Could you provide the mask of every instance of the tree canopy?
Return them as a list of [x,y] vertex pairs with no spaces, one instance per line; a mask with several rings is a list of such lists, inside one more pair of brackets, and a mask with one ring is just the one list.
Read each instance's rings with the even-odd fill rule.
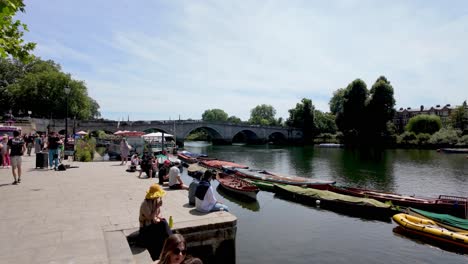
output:
[[202,119],[203,121],[216,122],[226,122],[228,119],[228,114],[224,111],[220,109],[207,109],[202,115]]
[[300,103],[297,103],[295,108],[288,110],[289,114],[289,117],[286,122],[288,126],[300,128],[303,130],[304,139],[311,142],[316,131],[316,126],[314,118],[314,114],[315,108],[313,104],[311,99],[303,98]]
[[24,32],[21,30],[28,31],[27,25],[18,20],[12,19],[17,12],[25,12],[25,6],[22,0],[2,0],[0,3],[0,58],[7,58],[9,55],[24,62],[29,61],[33,57],[29,54],[35,47],[36,43],[24,43],[23,36]]
[[405,128],[408,131],[416,133],[414,134],[424,133],[433,134],[441,129],[442,126],[440,117],[435,115],[431,115],[421,114],[423,115],[418,115],[411,118]]
[[72,79],[70,75],[62,72],[60,66],[51,60],[46,61],[36,58],[27,63],[12,59],[1,59],[0,61],[0,74],[2,78],[2,83],[0,83],[0,91],[2,95],[0,98],[0,112],[8,112],[11,110],[14,115],[25,115],[28,111],[32,111],[32,116],[38,117],[57,118],[65,118],[66,114],[66,110],[67,96],[64,88],[69,86],[70,90],[68,97],[68,116],[80,119],[87,119],[100,117],[98,102],[88,96],[87,89],[84,82]]
[[241,119],[235,116],[230,116],[227,120],[227,122],[234,123],[234,124],[238,124],[242,122]]
[[450,117],[450,123],[452,127],[460,130],[463,131],[466,125],[467,127],[468,123],[468,119],[466,114],[465,114],[468,110],[466,101],[464,101],[462,105],[457,107],[451,112]]
[[369,91],[364,81],[357,79],[352,82],[344,89],[338,89],[334,94],[329,104],[332,112],[336,111],[336,123],[340,131],[343,133],[345,142],[352,144],[378,144],[384,142],[384,139],[389,138],[390,130],[389,122],[393,119],[395,100],[393,94],[393,88],[390,83],[384,76],[380,76]]
[[278,125],[278,121],[275,119],[276,111],[273,106],[264,104],[255,107],[255,108],[251,109],[251,115],[249,121],[249,123],[253,124],[264,125]]

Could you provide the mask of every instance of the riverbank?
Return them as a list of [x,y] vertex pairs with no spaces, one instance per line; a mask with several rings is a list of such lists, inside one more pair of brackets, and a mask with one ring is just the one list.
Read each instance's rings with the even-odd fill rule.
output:
[[[11,169],[0,169],[0,259],[0,263],[109,263],[114,262],[137,263],[124,236],[138,229],[138,216],[140,204],[150,185],[156,181],[152,179],[138,179],[138,174],[125,172],[125,166],[119,166],[120,162],[72,162],[68,164],[79,167],[61,171],[35,169],[35,155],[23,157],[23,175],[21,185],[12,185]],[[227,212],[219,212],[207,214],[194,213],[194,208],[187,206],[187,190],[168,190],[164,200],[163,215],[168,218],[172,215],[174,220],[174,228],[186,232],[191,230],[201,233],[210,227],[228,226],[235,230],[237,217]],[[191,235],[191,245],[196,246],[196,239],[201,239]]]

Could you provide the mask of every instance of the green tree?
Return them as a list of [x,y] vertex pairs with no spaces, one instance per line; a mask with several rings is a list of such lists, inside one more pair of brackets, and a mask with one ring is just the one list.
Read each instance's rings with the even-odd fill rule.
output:
[[315,108],[313,104],[311,99],[303,98],[300,103],[297,103],[295,108],[288,110],[289,114],[289,118],[286,122],[287,125],[293,127],[300,128],[303,130],[304,140],[307,142],[313,142],[313,137],[316,131],[317,126],[316,125],[314,116]]
[[27,25],[18,20],[12,19],[17,12],[25,12],[25,6],[22,0],[0,0],[0,57],[5,58],[9,55],[24,62],[29,60],[33,57],[29,54],[35,47],[36,43],[24,43],[23,36],[24,32],[21,30],[28,31]]
[[273,106],[264,104],[263,104],[255,107],[256,108],[251,109],[251,115],[249,121],[249,123],[253,124],[264,125],[276,125],[277,122],[275,118],[276,112],[276,111]]
[[324,113],[319,110],[315,110],[314,114],[316,127],[317,129],[317,133],[324,133],[335,134],[337,130],[336,124],[335,121],[335,117],[333,114],[329,113]]
[[202,115],[202,119],[203,121],[212,122],[226,122],[228,118],[228,114],[224,111],[220,109],[208,109],[210,110],[205,110],[205,111]]
[[462,105],[457,107],[451,112],[450,117],[450,124],[451,124],[453,128],[459,129],[463,131],[465,126],[468,124],[468,121],[465,115],[465,112],[468,111],[467,104],[465,100]]
[[381,137],[387,134],[387,123],[392,121],[395,113],[394,107],[395,105],[394,93],[393,88],[389,81],[384,77],[384,76],[380,76],[376,81],[372,87],[370,91],[370,97],[366,105],[366,113],[367,115],[364,129],[364,133],[369,135],[372,142],[379,141]]
[[242,122],[241,119],[235,116],[231,116],[227,119],[227,123],[228,122],[235,124],[238,124]]
[[369,93],[365,82],[359,79],[357,79],[350,83],[347,87],[344,93],[343,100],[343,106],[340,112],[337,113],[336,119],[336,123],[339,129],[343,132],[344,136],[346,142],[352,144],[359,143],[359,138],[363,136],[363,131],[364,125],[367,120],[365,120],[366,101]]
[[337,115],[337,113],[341,112],[343,108],[344,96],[346,89],[344,88],[340,88],[333,93],[333,97],[330,99],[329,104],[330,110],[333,115]]
[[442,126],[440,117],[435,115],[428,115],[422,114],[424,115],[418,115],[411,118],[405,128],[406,131],[414,132],[415,134],[424,133],[433,134],[441,129]]
[[3,59],[1,65],[11,64],[9,67],[1,67],[12,71],[1,73],[11,77],[6,86],[0,88],[4,90],[8,101],[8,105],[0,105],[0,111],[5,112],[10,109],[15,113],[25,113],[31,109],[33,116],[42,117],[64,118],[66,115],[66,95],[64,89],[66,86],[70,87],[70,94],[68,100],[69,117],[75,117],[79,119],[88,119],[100,116],[98,103],[88,96],[85,84],[81,81],[73,80],[70,75],[62,72],[60,66],[52,61],[43,61],[37,58],[26,64],[10,59]]

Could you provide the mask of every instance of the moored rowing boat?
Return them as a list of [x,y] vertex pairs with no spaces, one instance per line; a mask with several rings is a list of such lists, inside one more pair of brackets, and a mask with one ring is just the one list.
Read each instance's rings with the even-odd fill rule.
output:
[[257,193],[259,192],[259,188],[253,184],[233,175],[229,175],[225,173],[221,172],[216,174],[216,178],[222,187],[231,192],[246,197],[257,200]]

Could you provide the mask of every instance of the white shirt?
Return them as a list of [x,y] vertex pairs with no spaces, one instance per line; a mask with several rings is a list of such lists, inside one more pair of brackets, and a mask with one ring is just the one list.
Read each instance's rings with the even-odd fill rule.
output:
[[210,212],[217,202],[217,200],[214,195],[213,190],[211,184],[210,186],[205,194],[204,198],[205,199],[201,200],[197,197],[195,197],[195,201],[196,209],[202,212]]
[[172,166],[169,171],[169,186],[176,185],[174,184],[179,184],[178,177],[179,175],[180,177],[180,171],[177,166]]

